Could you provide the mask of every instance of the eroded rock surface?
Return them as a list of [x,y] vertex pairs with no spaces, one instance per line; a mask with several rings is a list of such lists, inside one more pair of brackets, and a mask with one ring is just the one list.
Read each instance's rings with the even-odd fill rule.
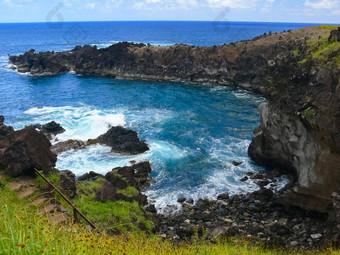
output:
[[55,154],[52,153],[50,149],[51,144],[47,138],[41,133],[35,130],[34,126],[30,126],[18,131],[14,131],[11,127],[8,127],[1,123],[0,128],[0,167],[4,169],[9,176],[15,177],[23,175],[34,174],[34,168],[41,169],[47,172],[54,171],[55,164],[57,159]]

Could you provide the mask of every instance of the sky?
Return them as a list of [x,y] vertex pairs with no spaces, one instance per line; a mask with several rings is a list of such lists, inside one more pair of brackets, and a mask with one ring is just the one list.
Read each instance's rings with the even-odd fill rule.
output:
[[45,0],[0,0],[0,23],[25,22],[76,21],[119,21],[154,20],[179,20],[183,21],[188,20],[215,21],[247,21],[270,22],[291,22],[314,23],[340,23],[340,0],[231,0],[61,0],[57,1]]

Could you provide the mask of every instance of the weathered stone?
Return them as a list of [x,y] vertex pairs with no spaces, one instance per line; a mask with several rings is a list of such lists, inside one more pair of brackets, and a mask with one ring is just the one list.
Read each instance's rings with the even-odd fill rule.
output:
[[54,167],[57,159],[55,154],[50,151],[50,143],[44,135],[34,129],[34,127],[30,126],[18,131],[8,133],[7,138],[3,138],[7,143],[0,143],[5,146],[0,154],[0,163],[5,169],[6,174],[15,177],[22,175],[33,175],[34,171],[34,168],[47,172],[54,171]]
[[106,179],[110,182],[118,189],[123,189],[127,188],[128,185],[127,184],[122,178],[118,177],[115,173],[111,172],[109,172],[105,175],[105,179]]
[[104,182],[101,190],[97,193],[96,198],[102,202],[111,201],[115,201],[117,200],[117,196],[116,189],[113,185],[113,184],[107,181],[105,182]]
[[66,194],[71,198],[77,197],[76,196],[76,187],[75,174],[69,170],[59,171],[60,180],[60,184],[62,191]]

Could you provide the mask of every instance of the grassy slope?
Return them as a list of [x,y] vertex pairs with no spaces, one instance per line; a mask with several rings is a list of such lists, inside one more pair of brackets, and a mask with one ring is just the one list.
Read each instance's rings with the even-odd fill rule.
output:
[[[0,188],[0,220],[1,224],[0,231],[0,254],[27,254],[31,255],[36,254],[70,254],[74,255],[81,254],[145,254],[250,254],[288,254],[288,251],[268,250],[253,246],[245,242],[226,241],[213,244],[208,244],[198,240],[194,239],[192,243],[184,243],[180,245],[175,245],[156,236],[148,236],[140,232],[130,232],[123,235],[113,236],[108,236],[105,234],[92,233],[87,230],[81,225],[57,225],[47,221],[46,216],[37,216],[37,209],[31,207],[27,208],[27,201],[18,199],[17,195],[6,188]],[[339,254],[335,251],[330,250],[323,253],[325,254]],[[0,179],[1,184],[6,185],[6,180]],[[119,203],[115,205],[119,208]]]
[[[303,64],[310,58],[319,60],[319,65],[327,67],[332,69],[340,67],[340,42],[329,42],[328,40],[329,34],[316,40],[306,40],[307,51],[302,54],[303,58],[298,62]],[[323,25],[317,28],[323,29],[332,30],[337,30],[339,26],[329,26]],[[300,54],[301,53],[299,49],[295,49],[292,54],[296,57],[301,57]]]

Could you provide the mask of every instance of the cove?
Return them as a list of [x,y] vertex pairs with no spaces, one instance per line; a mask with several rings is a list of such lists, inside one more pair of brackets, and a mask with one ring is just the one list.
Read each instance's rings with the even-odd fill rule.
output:
[[[196,199],[203,198],[215,199],[218,194],[226,192],[232,194],[254,190],[258,187],[252,181],[244,182],[238,181],[248,172],[264,170],[255,164],[247,157],[247,149],[251,141],[254,128],[259,125],[258,105],[265,100],[262,97],[244,90],[226,87],[177,83],[133,81],[94,77],[77,76],[70,73],[58,76],[32,77],[20,75],[19,79],[25,84],[13,91],[2,90],[7,101],[1,103],[3,109],[9,109],[4,104],[13,106],[6,117],[9,124],[18,129],[30,124],[45,123],[53,120],[60,123],[67,131],[57,137],[59,141],[70,139],[88,140],[106,132],[110,125],[121,125],[136,131],[141,139],[145,139],[152,150],[136,156],[125,156],[109,153],[110,148],[99,145],[93,145],[84,150],[66,152],[58,156],[57,169],[71,169],[77,176],[92,171],[104,174],[115,167],[129,165],[134,161],[150,160],[152,167],[152,176],[156,182],[145,192],[158,209],[163,209],[168,205],[176,205],[179,197]],[[244,162],[241,166],[234,167],[233,160]],[[19,75],[14,72],[7,75]]]

